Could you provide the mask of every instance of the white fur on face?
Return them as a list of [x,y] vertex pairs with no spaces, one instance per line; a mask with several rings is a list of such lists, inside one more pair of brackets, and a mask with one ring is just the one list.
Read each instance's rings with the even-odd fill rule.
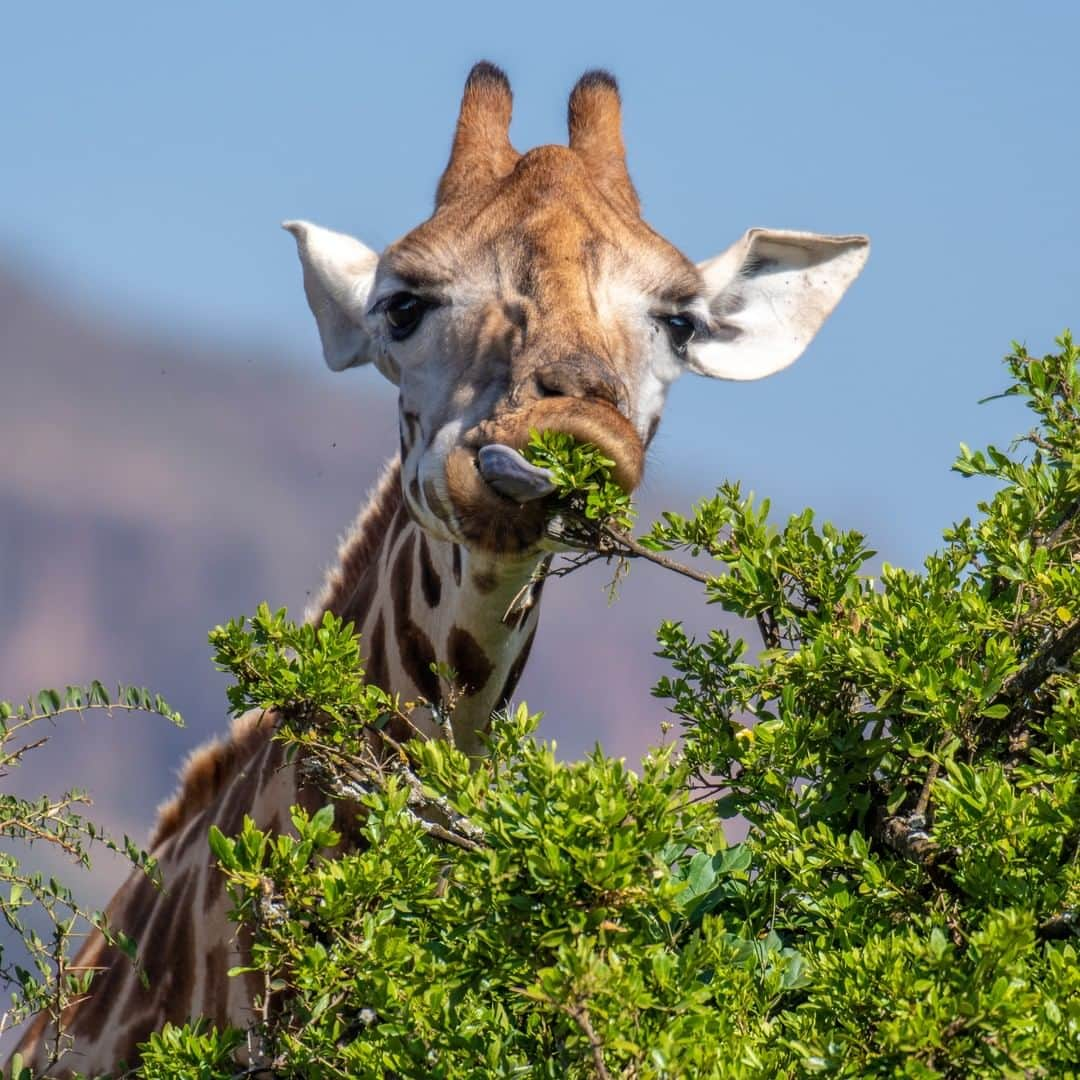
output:
[[601,320],[619,321],[633,354],[627,360],[630,419],[643,443],[647,441],[662,413],[670,386],[686,369],[685,357],[676,352],[659,315],[687,314],[703,325],[707,325],[708,313],[704,300],[698,299],[690,306],[677,311],[657,301],[655,297],[641,290],[636,282],[621,281],[616,277],[596,293]]
[[[465,426],[461,419],[455,419],[440,428],[429,448],[420,452],[415,459],[415,466],[410,462],[410,468],[415,467],[423,502],[423,514],[419,519],[420,524],[435,536],[448,541],[463,541],[458,522],[453,517],[453,505],[448,488],[445,469],[446,458],[460,442]],[[450,515],[449,520],[438,514],[434,508],[428,505],[428,488],[434,491],[446,513]]]
[[[407,503],[417,521],[436,537],[462,541],[445,475],[446,460],[468,431],[491,416],[498,401],[498,376],[494,373],[476,385],[469,381],[477,377],[471,364],[449,354],[453,343],[470,340],[469,322],[494,299],[475,279],[454,289],[453,298],[427,313],[421,326],[403,342],[393,342],[386,332],[382,339],[400,375],[400,412],[420,417],[419,431],[404,455],[402,474]],[[667,309],[634,282],[617,273],[592,285],[598,321],[610,330],[610,338],[624,343],[628,355],[610,358],[628,393],[628,416],[643,443],[647,441],[663,409],[670,384],[685,370],[685,359],[676,352],[658,314],[684,314]],[[692,315],[703,322],[707,316],[703,302],[697,301]],[[378,290],[380,295],[393,295],[393,284]],[[507,281],[501,290],[512,297]]]

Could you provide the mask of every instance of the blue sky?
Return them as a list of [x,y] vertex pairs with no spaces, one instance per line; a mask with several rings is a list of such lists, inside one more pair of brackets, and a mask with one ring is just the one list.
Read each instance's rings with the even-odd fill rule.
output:
[[[1062,327],[1078,324],[1080,215],[1077,210],[1080,6],[1065,3],[749,4],[588,4],[549,0],[541,4],[214,4],[8,5],[0,21],[6,47],[0,85],[6,105],[0,183],[0,258],[25,267],[63,295],[171,336],[266,343],[325,379],[289,238],[276,228],[281,219],[304,216],[382,246],[426,216],[447,151],[463,78],[474,59],[490,58],[509,72],[516,94],[513,136],[518,148],[564,139],[565,94],[586,67],[607,66],[622,82],[630,165],[651,223],[697,260],[720,251],[752,225],[871,234],[871,264],[800,364],[766,383],[739,385],[684,379],[676,388],[657,443],[658,476],[677,476],[702,495],[724,477],[740,478],[787,511],[808,503],[847,526],[863,526],[892,561],[916,562],[946,523],[968,511],[980,492],[947,472],[958,441],[1005,440],[1026,423],[1014,404],[974,405],[1004,383],[997,359],[1015,337],[1044,352]],[[370,369],[344,378],[378,380]]]

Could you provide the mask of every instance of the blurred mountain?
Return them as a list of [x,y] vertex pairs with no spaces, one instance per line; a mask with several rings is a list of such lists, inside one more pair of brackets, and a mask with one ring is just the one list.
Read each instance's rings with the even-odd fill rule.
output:
[[[216,347],[170,328],[115,324],[58,296],[47,280],[0,267],[0,602],[0,697],[16,700],[43,687],[99,680],[150,686],[183,712],[188,726],[181,732],[154,718],[92,716],[57,721],[48,744],[4,782],[26,795],[76,785],[90,790],[100,822],[143,841],[158,803],[170,794],[186,752],[226,726],[223,677],[211,668],[205,633],[212,625],[253,610],[262,600],[300,615],[336,550],[336,539],[356,513],[397,440],[393,391],[371,368],[334,376],[321,363],[315,333],[304,366],[271,347]],[[659,619],[680,616],[701,631],[711,622],[697,586],[648,566],[635,566],[614,607],[605,599],[609,568],[589,568],[548,587],[537,645],[517,697],[547,714],[541,730],[566,758],[579,756],[597,742],[633,760],[658,736],[665,710],[648,692],[663,666],[652,654]],[[663,476],[652,476],[645,493],[644,514],[688,501]],[[97,875],[86,897],[102,903],[115,887],[115,871]]]

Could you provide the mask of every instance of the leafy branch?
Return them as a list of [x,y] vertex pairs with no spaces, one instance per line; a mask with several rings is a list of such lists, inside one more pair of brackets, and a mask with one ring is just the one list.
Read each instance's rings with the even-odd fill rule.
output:
[[[45,1012],[52,1024],[47,1069],[65,1055],[70,1043],[63,1021],[66,1010],[87,996],[95,971],[76,967],[67,958],[72,944],[92,925],[135,963],[135,942],[109,926],[103,914],[83,908],[70,889],[54,877],[24,869],[17,849],[0,852],[0,917],[22,941],[26,958],[12,962],[0,953],[0,984],[11,991],[11,1005],[0,1017],[0,1035],[34,1013]],[[43,690],[20,705],[0,700],[0,779],[4,779],[50,740],[48,734],[39,734],[43,725],[71,715],[82,717],[86,712],[142,712],[161,716],[182,727],[181,715],[160,696],[140,687],[120,685],[112,695],[99,680],[86,685]],[[59,796],[28,799],[6,792],[0,793],[0,838],[28,846],[39,845],[54,848],[81,868],[89,868],[91,847],[95,842],[125,858],[134,868],[158,881],[157,862],[128,837],[116,840],[80,812],[91,803],[87,793],[74,788]],[[26,918],[34,911],[47,922],[49,932],[41,935]],[[17,1060],[11,1067],[13,1077],[30,1073]]]

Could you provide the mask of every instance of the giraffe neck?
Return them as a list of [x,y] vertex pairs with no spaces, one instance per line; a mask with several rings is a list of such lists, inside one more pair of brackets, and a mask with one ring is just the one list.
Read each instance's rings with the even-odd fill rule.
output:
[[[367,680],[406,702],[418,702],[409,719],[423,733],[437,738],[449,723],[456,747],[471,755],[481,755],[492,712],[507,702],[524,668],[537,626],[541,582],[531,580],[540,560],[536,555],[507,562],[429,535],[409,517],[401,491],[399,465],[394,462],[342,546],[338,568],[332,573],[311,617],[317,620],[328,610],[354,624],[360,633]],[[452,671],[452,681],[434,671]]]
[[[108,906],[108,921],[140,942],[139,955],[150,981],[144,989],[130,963],[96,931],[87,940],[75,964],[99,969],[89,996],[67,1010],[64,1025],[76,1048],[53,1075],[70,1076],[73,1069],[92,1076],[109,1071],[122,1059],[134,1064],[136,1046],[164,1023],[205,1015],[218,1024],[246,1027],[255,1019],[251,1004],[263,990],[257,975],[229,978],[229,968],[250,963],[249,935],[227,918],[231,904],[206,838],[211,823],[230,836],[239,832],[245,814],[273,833],[288,828],[290,806],[298,802],[313,810],[326,796],[301,784],[295,762],[288,762],[281,743],[272,740],[273,718],[254,710],[234,722],[230,737],[197,750],[185,766],[180,793],[162,809],[150,846],[159,864],[164,887],[157,891],[143,874],[134,873]],[[342,546],[339,559],[310,618],[329,610],[355,624],[360,633],[367,678],[404,702],[427,701],[412,712],[411,722],[425,734],[443,735],[438,713],[448,714],[456,746],[472,755],[481,753],[491,714],[509,698],[524,667],[537,625],[540,584],[531,580],[538,558],[505,563],[429,537],[408,517],[401,491],[399,465],[393,462]],[[30,1063],[42,1066],[54,1032],[45,1013],[40,1013],[17,1048]],[[455,670],[454,684],[432,672],[433,663]]]

